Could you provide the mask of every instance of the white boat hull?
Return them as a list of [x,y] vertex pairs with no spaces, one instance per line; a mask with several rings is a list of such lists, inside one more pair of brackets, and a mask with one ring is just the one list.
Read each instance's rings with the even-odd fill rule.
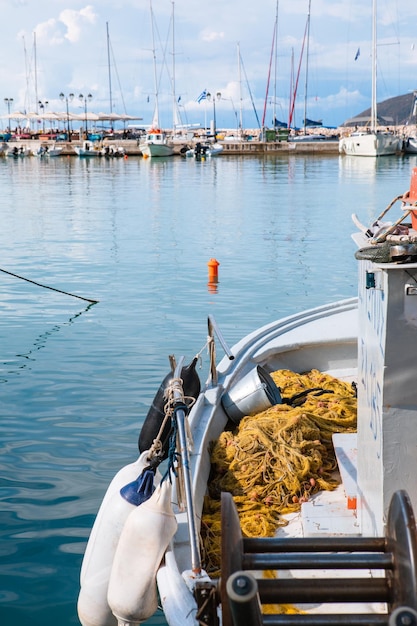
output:
[[201,158],[199,159],[209,158],[220,155],[223,152],[224,148],[221,144],[217,142],[213,144],[206,144],[198,146],[198,145],[194,148],[190,149],[185,152],[185,156],[190,157]]
[[168,157],[174,155],[174,147],[168,143],[165,133],[157,129],[156,131],[148,133],[145,140],[138,145],[144,157]]
[[343,137],[339,142],[339,153],[353,156],[367,156],[372,157],[394,155],[400,151],[400,138],[390,133],[385,133],[381,132],[375,133],[372,132],[368,133],[354,133],[347,137]]
[[417,138],[415,137],[408,137],[404,142],[404,150],[406,153],[413,154],[417,154]]
[[73,149],[78,156],[83,157],[96,157],[101,156],[101,152],[100,147],[91,141],[84,141],[81,146],[75,145]]
[[16,158],[20,157],[24,157],[31,156],[31,150],[25,146],[18,147],[16,146],[12,148],[9,147],[9,148],[7,152],[7,156]]

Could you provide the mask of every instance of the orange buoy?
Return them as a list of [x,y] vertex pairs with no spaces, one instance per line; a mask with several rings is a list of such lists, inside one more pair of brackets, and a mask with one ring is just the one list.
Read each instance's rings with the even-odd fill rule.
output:
[[209,283],[217,282],[218,278],[218,267],[220,264],[215,258],[211,258],[208,263],[208,275]]

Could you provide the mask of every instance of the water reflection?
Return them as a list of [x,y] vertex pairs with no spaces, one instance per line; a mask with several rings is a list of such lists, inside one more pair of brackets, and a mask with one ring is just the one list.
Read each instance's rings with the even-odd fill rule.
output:
[[16,359],[23,359],[24,361],[19,361],[11,368],[11,362],[3,362],[3,364],[7,370],[0,378],[0,383],[7,383],[9,379],[10,375],[21,374],[25,368],[30,368],[32,363],[36,361],[36,353],[45,347],[48,340],[51,336],[59,332],[66,326],[73,324],[77,318],[89,311],[96,303],[90,303],[85,308],[71,316],[67,321],[57,324],[52,325],[47,329],[41,332],[35,339],[31,347],[26,351],[15,354]]

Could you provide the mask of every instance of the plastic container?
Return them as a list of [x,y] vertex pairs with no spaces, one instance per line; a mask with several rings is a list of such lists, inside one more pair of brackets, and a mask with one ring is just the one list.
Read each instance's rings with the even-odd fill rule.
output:
[[265,410],[276,404],[281,403],[281,396],[280,391],[271,377],[263,367],[258,365],[257,367],[246,375],[234,386],[229,391],[224,393],[221,400],[222,405],[227,415],[234,423],[238,423],[244,416],[252,415]]

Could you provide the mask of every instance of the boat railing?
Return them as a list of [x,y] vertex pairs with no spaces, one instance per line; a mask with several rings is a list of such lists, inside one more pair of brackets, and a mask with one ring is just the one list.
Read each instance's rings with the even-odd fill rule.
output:
[[213,316],[209,314],[208,319],[208,348],[210,360],[210,379],[213,385],[217,385],[218,376],[217,375],[216,359],[215,340],[215,335],[229,360],[233,360],[235,358],[232,352],[224,338],[222,333]]

